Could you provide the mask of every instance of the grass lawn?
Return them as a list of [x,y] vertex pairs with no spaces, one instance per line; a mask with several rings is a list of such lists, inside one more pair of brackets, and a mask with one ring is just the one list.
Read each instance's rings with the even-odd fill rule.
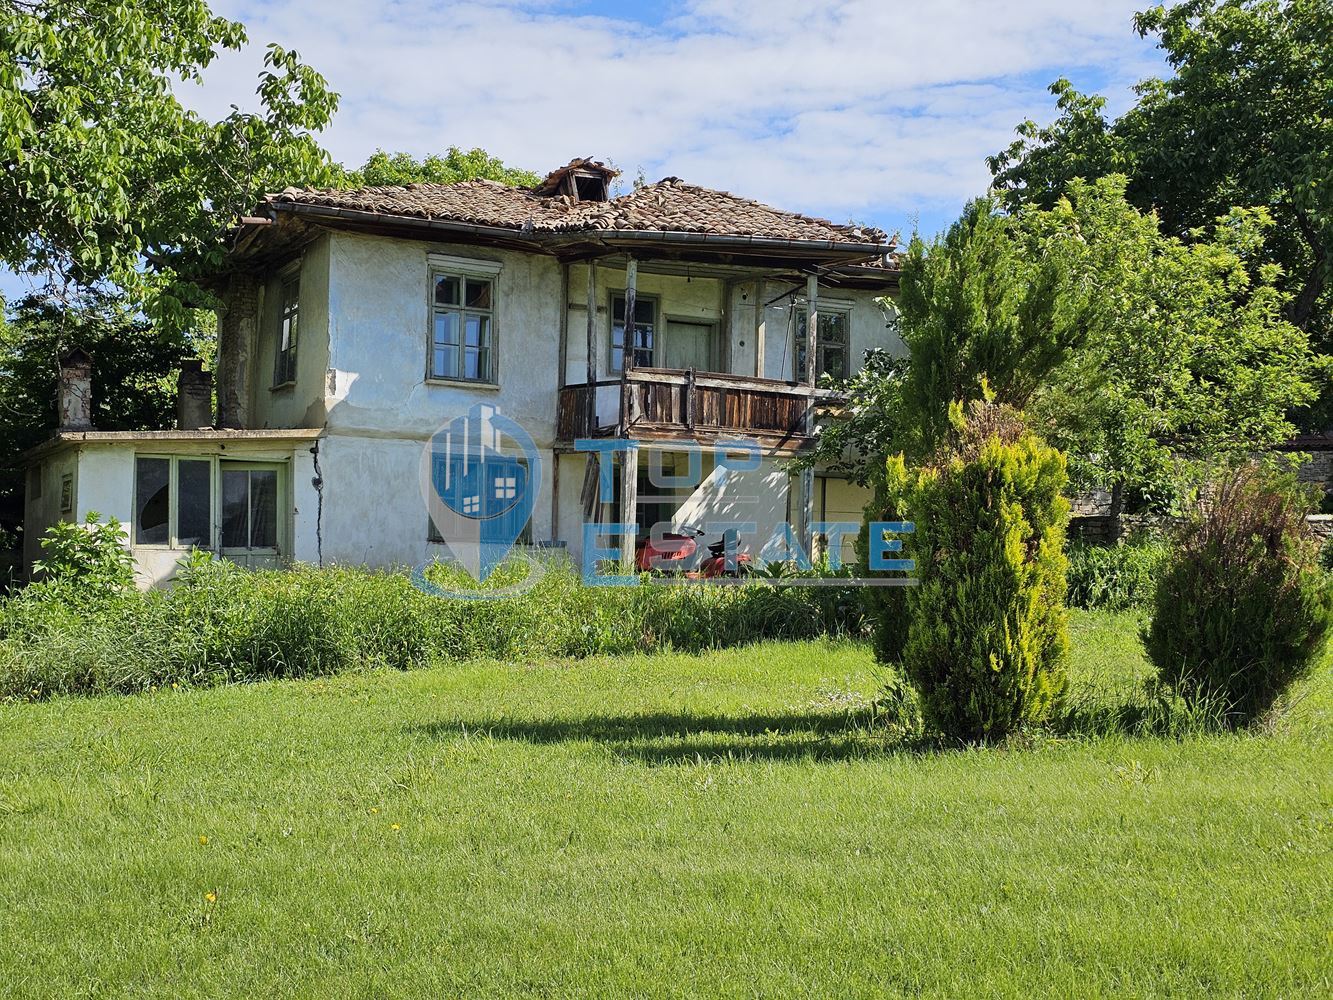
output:
[[[1041,737],[1000,749],[916,753],[857,723],[878,672],[862,646],[771,644],[701,657],[665,655],[526,667],[494,664],[0,707],[0,996],[895,996],[1313,996],[1333,991],[1333,679],[1326,668],[1275,731],[1263,735],[1075,740]],[[1130,617],[1083,614],[1075,619],[1075,681],[1110,699],[1144,673]]]

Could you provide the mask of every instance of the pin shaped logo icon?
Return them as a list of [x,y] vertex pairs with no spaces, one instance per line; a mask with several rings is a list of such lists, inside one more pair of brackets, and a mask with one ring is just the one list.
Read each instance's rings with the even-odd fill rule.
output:
[[481,583],[506,558],[531,518],[541,474],[541,458],[531,438],[518,423],[502,414],[497,407],[479,404],[438,430],[423,450],[420,471],[422,491],[434,528],[456,561]]

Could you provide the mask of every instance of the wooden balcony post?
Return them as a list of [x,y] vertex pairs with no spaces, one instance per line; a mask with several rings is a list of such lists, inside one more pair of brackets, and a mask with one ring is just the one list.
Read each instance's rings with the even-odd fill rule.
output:
[[797,533],[799,542],[809,559],[814,562],[814,492],[813,488],[814,472],[813,468],[804,468],[799,474],[799,492],[797,510]]
[[620,536],[620,560],[623,572],[633,573],[636,549],[637,501],[637,475],[639,448],[637,442],[631,442],[626,450],[621,453],[621,485],[620,508],[618,520],[623,532]]
[[813,387],[816,381],[818,372],[817,347],[818,327],[818,275],[810,274],[807,280],[807,321],[806,370],[802,375],[807,385]]
[[628,375],[634,364],[634,348],[636,340],[636,329],[635,318],[637,291],[637,261],[630,255],[626,268],[625,313],[622,340],[622,360],[620,411],[620,435],[628,436],[632,415],[632,405]]
[[587,433],[590,437],[597,431],[596,395],[595,385],[598,373],[596,327],[596,261],[590,258],[587,264],[586,295],[586,385],[587,397],[585,403]]

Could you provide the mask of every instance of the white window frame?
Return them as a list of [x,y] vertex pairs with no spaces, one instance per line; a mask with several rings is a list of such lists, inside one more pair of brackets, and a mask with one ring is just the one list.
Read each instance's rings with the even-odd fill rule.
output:
[[[425,382],[472,388],[497,389],[500,383],[500,334],[498,322],[500,294],[499,277],[504,267],[501,262],[482,259],[431,253],[427,255],[427,315],[425,343]],[[437,375],[434,370],[434,340],[435,318],[438,311],[455,311],[464,316],[469,313],[487,316],[489,320],[488,371],[484,379],[470,379],[459,376]],[[435,299],[436,281],[442,277],[458,278],[460,282],[460,299],[465,299],[465,282],[467,278],[487,280],[491,282],[491,306],[486,310],[469,308],[462,302],[456,306],[437,306]],[[464,351],[465,320],[460,319],[460,354]]]
[[[133,455],[135,485],[132,496],[130,537],[132,547],[157,550],[184,551],[187,547],[179,542],[179,463],[183,461],[209,462],[210,523],[207,544],[192,547],[224,555],[250,552],[265,553],[273,551],[280,555],[290,552],[288,483],[290,478],[290,463],[281,459],[238,457],[181,453],[137,452]],[[273,469],[277,471],[276,550],[260,549],[222,549],[222,470],[224,466],[247,469]],[[139,541],[139,508],[137,462],[141,459],[156,459],[169,461],[168,490],[169,495],[168,538],[167,543],[147,543]]]

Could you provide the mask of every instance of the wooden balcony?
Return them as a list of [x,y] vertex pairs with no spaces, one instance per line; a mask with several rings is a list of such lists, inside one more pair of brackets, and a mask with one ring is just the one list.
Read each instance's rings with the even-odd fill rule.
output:
[[645,440],[693,439],[702,441],[735,436],[753,437],[781,451],[796,451],[811,442],[812,407],[838,400],[835,393],[790,382],[683,370],[635,368],[618,379],[566,386],[559,393],[558,438],[567,443],[580,438],[623,435]]

